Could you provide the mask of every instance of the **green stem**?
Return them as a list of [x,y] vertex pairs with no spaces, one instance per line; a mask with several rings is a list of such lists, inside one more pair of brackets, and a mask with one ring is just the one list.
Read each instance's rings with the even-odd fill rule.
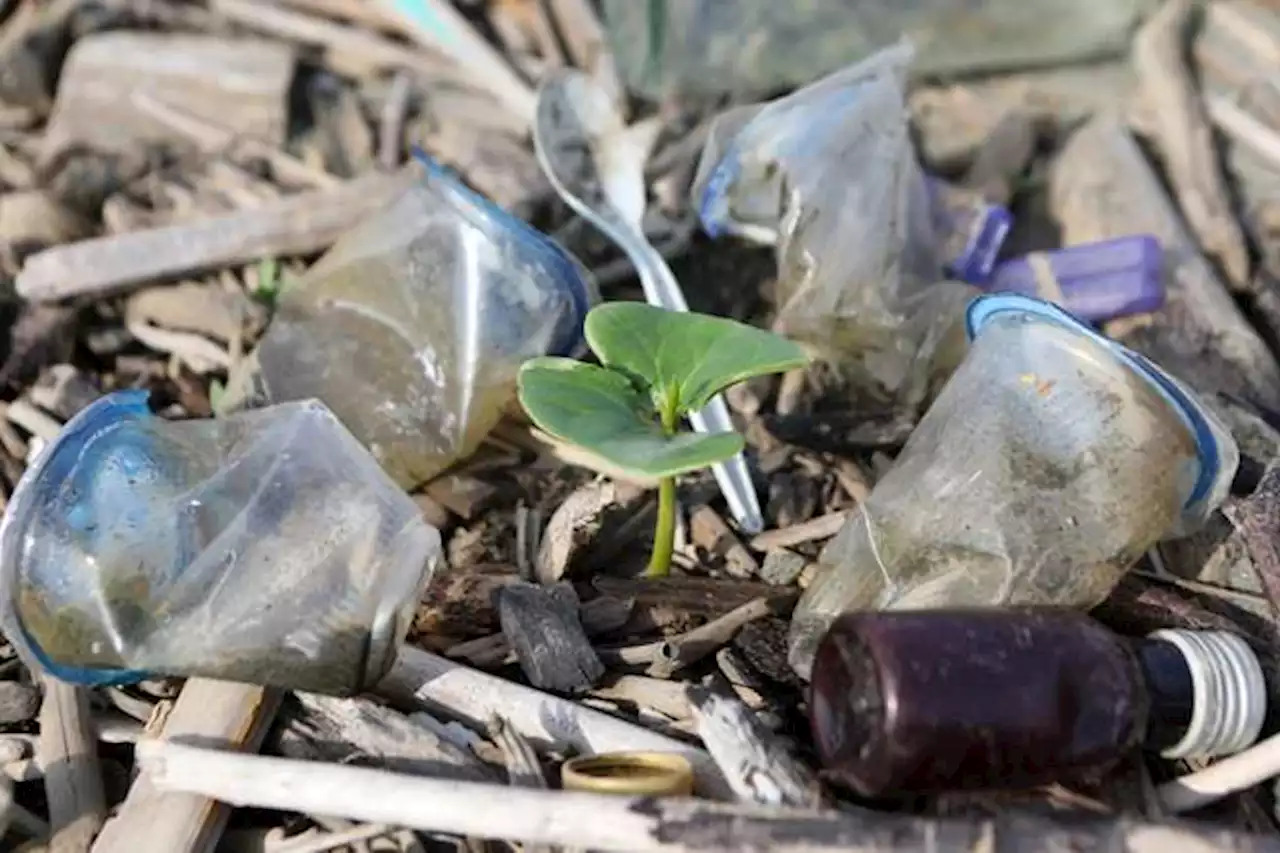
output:
[[[674,542],[676,498],[675,477],[670,477],[659,480],[659,498],[653,548],[645,575],[649,577],[664,577],[669,574]],[[678,418],[679,400],[676,392],[672,391],[667,394],[660,412],[661,425],[664,433],[669,436],[674,434]]]
[[674,478],[663,478],[659,483],[659,498],[653,548],[646,573],[647,577],[664,577],[669,574],[674,542],[676,489]]

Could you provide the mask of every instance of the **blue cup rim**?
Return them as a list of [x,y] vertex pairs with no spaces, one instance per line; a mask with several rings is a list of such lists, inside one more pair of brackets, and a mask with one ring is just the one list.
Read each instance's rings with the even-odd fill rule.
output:
[[1216,435],[1199,403],[1190,397],[1165,371],[1142,355],[1105,336],[1054,304],[1021,294],[1001,293],[976,296],[966,309],[966,333],[971,343],[990,321],[1001,315],[1018,314],[1048,321],[1087,338],[1107,351],[1146,381],[1168,404],[1191,433],[1195,442],[1200,470],[1195,484],[1183,507],[1184,511],[1195,506],[1209,494],[1222,462]]
[[[127,389],[113,392],[97,399],[72,417],[21,477],[13,492],[8,509],[0,522],[0,571],[10,585],[17,568],[17,540],[25,533],[30,512],[42,489],[62,481],[69,475],[83,448],[99,434],[122,421],[155,417],[149,406],[150,391],[142,389]],[[53,662],[28,633],[19,615],[12,594],[5,593],[2,606],[8,612],[6,621],[16,628],[17,637],[11,637],[20,653],[24,651],[44,670],[60,680],[86,686],[108,686],[132,683],[148,678],[149,672],[108,668],[65,667]]]
[[573,341],[568,333],[554,341],[549,349],[553,355],[569,355],[576,347],[582,336],[583,323],[592,303],[586,278],[589,274],[577,259],[550,237],[497,205],[482,194],[471,189],[453,173],[418,146],[413,146],[410,151],[412,159],[424,168],[428,181],[438,181],[463,203],[458,205],[460,212],[482,228],[492,225],[515,232],[533,251],[546,260],[553,273],[570,285],[569,292],[575,315]]

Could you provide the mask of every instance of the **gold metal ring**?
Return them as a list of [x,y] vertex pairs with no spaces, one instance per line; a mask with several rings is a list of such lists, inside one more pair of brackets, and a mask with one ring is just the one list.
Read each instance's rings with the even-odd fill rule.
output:
[[575,758],[563,763],[561,770],[562,787],[566,790],[625,795],[676,796],[691,796],[693,791],[693,775],[691,763],[684,757],[676,753],[648,752],[617,752]]

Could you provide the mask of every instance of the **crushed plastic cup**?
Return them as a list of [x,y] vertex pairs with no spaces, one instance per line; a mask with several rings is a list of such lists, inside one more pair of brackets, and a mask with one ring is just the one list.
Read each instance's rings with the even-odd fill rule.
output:
[[291,402],[211,420],[168,421],[151,413],[146,391],[120,391],[99,399],[75,416],[21,478],[0,527],[0,625],[27,665],[68,682],[87,685],[130,683],[152,675],[205,677],[341,695],[357,693],[385,675],[407,631],[419,598],[441,557],[440,537],[417,507],[328,409],[316,401]]
[[588,272],[573,256],[544,235],[462,184],[457,178],[420,153],[404,169],[405,188],[390,205],[343,236],[299,281],[284,291],[274,319],[255,352],[228,385],[237,406],[315,398],[323,401],[370,451],[397,483],[406,488],[416,487],[470,454],[500,419],[504,406],[514,399],[517,370],[530,357],[547,354],[569,355],[581,346],[583,320],[597,293]]
[[777,330],[805,343],[846,379],[855,394],[880,406],[912,409],[929,395],[918,379],[935,371],[929,343],[953,337],[963,327],[962,307],[975,292],[945,280],[948,261],[975,275],[991,264],[1001,228],[982,227],[983,214],[962,216],[958,193],[947,193],[921,171],[911,145],[904,98],[906,72],[914,53],[905,41],[792,94],[770,102],[730,110],[714,121],[694,180],[693,197],[704,230],[713,237],[728,234],[775,247],[777,262]]
[[831,622],[843,612],[1021,605],[1049,605],[1089,608],[1103,601],[1126,570],[1156,542],[1195,531],[1224,499],[1238,463],[1239,453],[1229,432],[1182,383],[1139,355],[1102,336],[1060,308],[1035,298],[1003,294],[977,297],[966,311],[970,350],[916,428],[893,466],[819,556],[819,572],[797,606],[791,626],[789,657],[795,671],[807,677],[816,645]]
[[1160,242],[1151,235],[1134,235],[1098,242],[1033,253],[1000,263],[986,282],[975,282],[988,292],[1008,292],[1037,297],[1055,303],[1081,319],[1097,323],[1123,316],[1157,311],[1164,303],[1163,257]]

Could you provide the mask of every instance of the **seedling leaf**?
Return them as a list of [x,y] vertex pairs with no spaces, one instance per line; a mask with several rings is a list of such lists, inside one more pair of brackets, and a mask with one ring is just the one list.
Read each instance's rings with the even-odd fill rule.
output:
[[711,398],[728,387],[746,379],[804,366],[809,360],[802,347],[787,339],[727,318],[671,311],[637,302],[617,302],[595,307],[584,322],[587,341],[604,365],[632,374],[650,385],[656,406],[675,390],[680,412],[694,412],[704,408]]
[[524,363],[518,376],[519,399],[532,420],[547,433],[574,444],[625,472],[644,478],[665,478],[697,470],[733,456],[743,448],[743,438],[735,433],[699,434],[680,430],[669,436],[663,433],[651,398],[620,371],[563,358],[539,357]]

